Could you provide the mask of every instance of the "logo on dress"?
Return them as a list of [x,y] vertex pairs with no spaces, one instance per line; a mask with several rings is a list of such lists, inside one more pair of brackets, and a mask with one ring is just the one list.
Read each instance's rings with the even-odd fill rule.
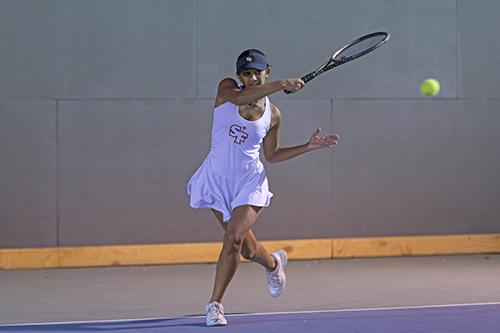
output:
[[246,131],[245,133],[246,127],[234,124],[230,127],[229,132],[229,136],[233,138],[234,138],[234,143],[239,144],[243,144],[241,143],[245,142],[248,137],[248,133]]

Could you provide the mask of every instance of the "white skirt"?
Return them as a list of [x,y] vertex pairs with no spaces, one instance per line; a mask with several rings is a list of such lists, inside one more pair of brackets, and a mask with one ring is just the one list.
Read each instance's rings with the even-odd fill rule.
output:
[[191,178],[187,186],[187,191],[190,198],[190,206],[193,208],[210,208],[219,211],[223,214],[223,218],[224,222],[228,222],[231,217],[233,209],[239,206],[246,205],[251,205],[261,207],[265,207],[269,206],[273,194],[269,190],[267,177],[264,170],[246,173],[242,177],[236,178],[230,178],[212,171],[207,165],[207,163],[203,163]]

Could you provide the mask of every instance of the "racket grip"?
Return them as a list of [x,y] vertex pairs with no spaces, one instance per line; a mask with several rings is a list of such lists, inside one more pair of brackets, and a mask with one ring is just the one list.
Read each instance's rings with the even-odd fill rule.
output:
[[316,76],[316,72],[312,72],[302,77],[301,79],[306,83],[311,80]]

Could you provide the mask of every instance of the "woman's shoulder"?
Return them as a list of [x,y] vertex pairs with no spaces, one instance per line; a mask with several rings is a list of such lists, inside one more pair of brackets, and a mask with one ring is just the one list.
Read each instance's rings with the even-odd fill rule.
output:
[[282,117],[280,110],[272,103],[270,103],[271,115],[271,127],[273,127],[277,125],[280,126],[281,121]]
[[232,78],[224,78],[219,82],[216,99],[215,100],[215,108],[216,108],[228,102],[226,97],[224,96],[227,95],[227,90],[232,90],[240,88],[237,82]]
[[270,102],[270,108],[273,115],[281,115],[281,113],[277,106]]
[[233,88],[235,87],[239,87],[239,86],[236,80],[232,78],[228,77],[221,79],[218,85],[219,89],[224,87],[229,86]]

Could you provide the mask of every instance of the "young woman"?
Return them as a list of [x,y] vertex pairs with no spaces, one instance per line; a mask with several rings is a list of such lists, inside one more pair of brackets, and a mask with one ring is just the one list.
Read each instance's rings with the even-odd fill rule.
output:
[[306,144],[293,147],[282,148],[279,144],[279,138],[282,115],[276,106],[270,103],[268,95],[285,90],[295,93],[305,85],[301,79],[290,79],[267,82],[271,69],[264,54],[257,49],[250,49],[240,53],[236,64],[237,76],[241,85],[231,78],[224,78],[219,84],[213,112],[213,121],[210,153],[192,177],[187,186],[191,208],[210,208],[225,231],[223,239],[223,246],[217,263],[214,288],[211,299],[205,308],[207,326],[223,325],[227,324],[221,302],[225,291],[231,280],[240,262],[240,255],[249,260],[261,264],[266,270],[269,292],[275,298],[283,292],[286,280],[284,270],[287,263],[287,254],[283,249],[269,254],[253,234],[252,227],[262,212],[263,207],[268,207],[273,194],[269,191],[267,177],[262,163],[259,158],[261,145],[267,161],[273,163],[287,160],[307,152],[320,148],[325,148],[338,143],[339,135],[321,136],[318,128]]

